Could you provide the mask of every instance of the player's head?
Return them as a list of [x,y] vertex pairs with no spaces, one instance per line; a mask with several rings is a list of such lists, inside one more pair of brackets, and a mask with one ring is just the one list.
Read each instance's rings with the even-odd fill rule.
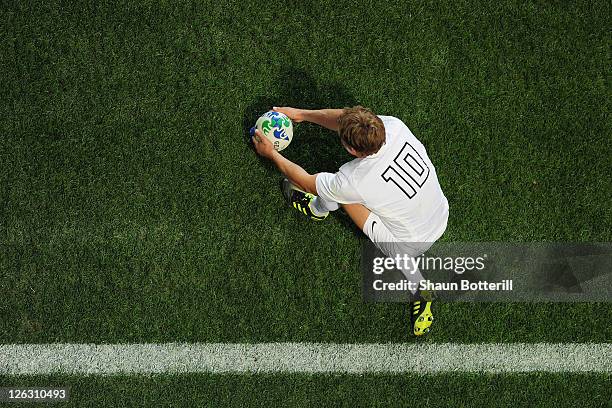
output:
[[364,157],[377,152],[385,142],[385,129],[381,119],[370,110],[361,106],[357,106],[350,108],[344,108],[343,112],[338,119],[338,130],[342,144],[346,148],[348,152],[357,157]]

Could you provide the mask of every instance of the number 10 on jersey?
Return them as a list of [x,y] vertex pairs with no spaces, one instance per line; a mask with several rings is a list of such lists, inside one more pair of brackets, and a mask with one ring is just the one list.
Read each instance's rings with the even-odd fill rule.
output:
[[430,170],[425,162],[415,149],[408,143],[406,142],[397,156],[396,156],[391,164],[381,175],[385,182],[393,182],[410,199],[414,197],[419,189],[423,186],[429,176]]

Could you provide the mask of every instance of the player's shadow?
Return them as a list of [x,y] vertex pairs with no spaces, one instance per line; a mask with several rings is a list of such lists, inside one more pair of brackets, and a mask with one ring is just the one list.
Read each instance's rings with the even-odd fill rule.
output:
[[[345,87],[337,83],[317,83],[309,72],[303,69],[287,66],[281,69],[274,86],[269,89],[266,93],[253,98],[253,102],[246,107],[243,117],[243,134],[245,138],[245,142],[250,143],[249,129],[255,124],[258,117],[275,106],[289,106],[310,109],[333,108],[340,108],[357,105],[358,101]],[[290,160],[298,164],[310,173],[325,172],[336,172],[341,165],[353,159],[340,144],[337,132],[331,131],[315,124],[303,122],[294,124],[294,135],[291,144],[282,154]],[[336,212],[339,220],[354,228],[352,221],[345,214]],[[271,171],[275,171],[273,165],[266,160],[262,159],[262,164]]]

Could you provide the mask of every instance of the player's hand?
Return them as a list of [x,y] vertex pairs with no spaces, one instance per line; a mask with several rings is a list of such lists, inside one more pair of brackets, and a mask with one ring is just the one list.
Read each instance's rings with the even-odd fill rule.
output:
[[292,121],[298,123],[303,121],[304,119],[304,111],[301,109],[294,108],[290,107],[273,107],[273,110],[284,114],[289,117]]
[[269,159],[274,154],[275,150],[273,144],[265,137],[261,131],[257,129],[254,134],[252,138],[253,143],[256,151],[261,156]]

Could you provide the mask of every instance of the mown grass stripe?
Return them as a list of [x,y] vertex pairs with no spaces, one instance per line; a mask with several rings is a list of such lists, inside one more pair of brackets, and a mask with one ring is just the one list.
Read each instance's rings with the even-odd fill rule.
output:
[[612,372],[612,343],[565,343],[459,344],[455,343],[433,344],[345,344],[323,343],[267,343],[245,344],[203,343],[165,343],[164,344],[0,344],[0,374],[17,375],[46,374],[94,374],[107,375],[128,373],[136,374],[189,373],[401,373],[485,372],[490,373],[542,372],[607,373]]

